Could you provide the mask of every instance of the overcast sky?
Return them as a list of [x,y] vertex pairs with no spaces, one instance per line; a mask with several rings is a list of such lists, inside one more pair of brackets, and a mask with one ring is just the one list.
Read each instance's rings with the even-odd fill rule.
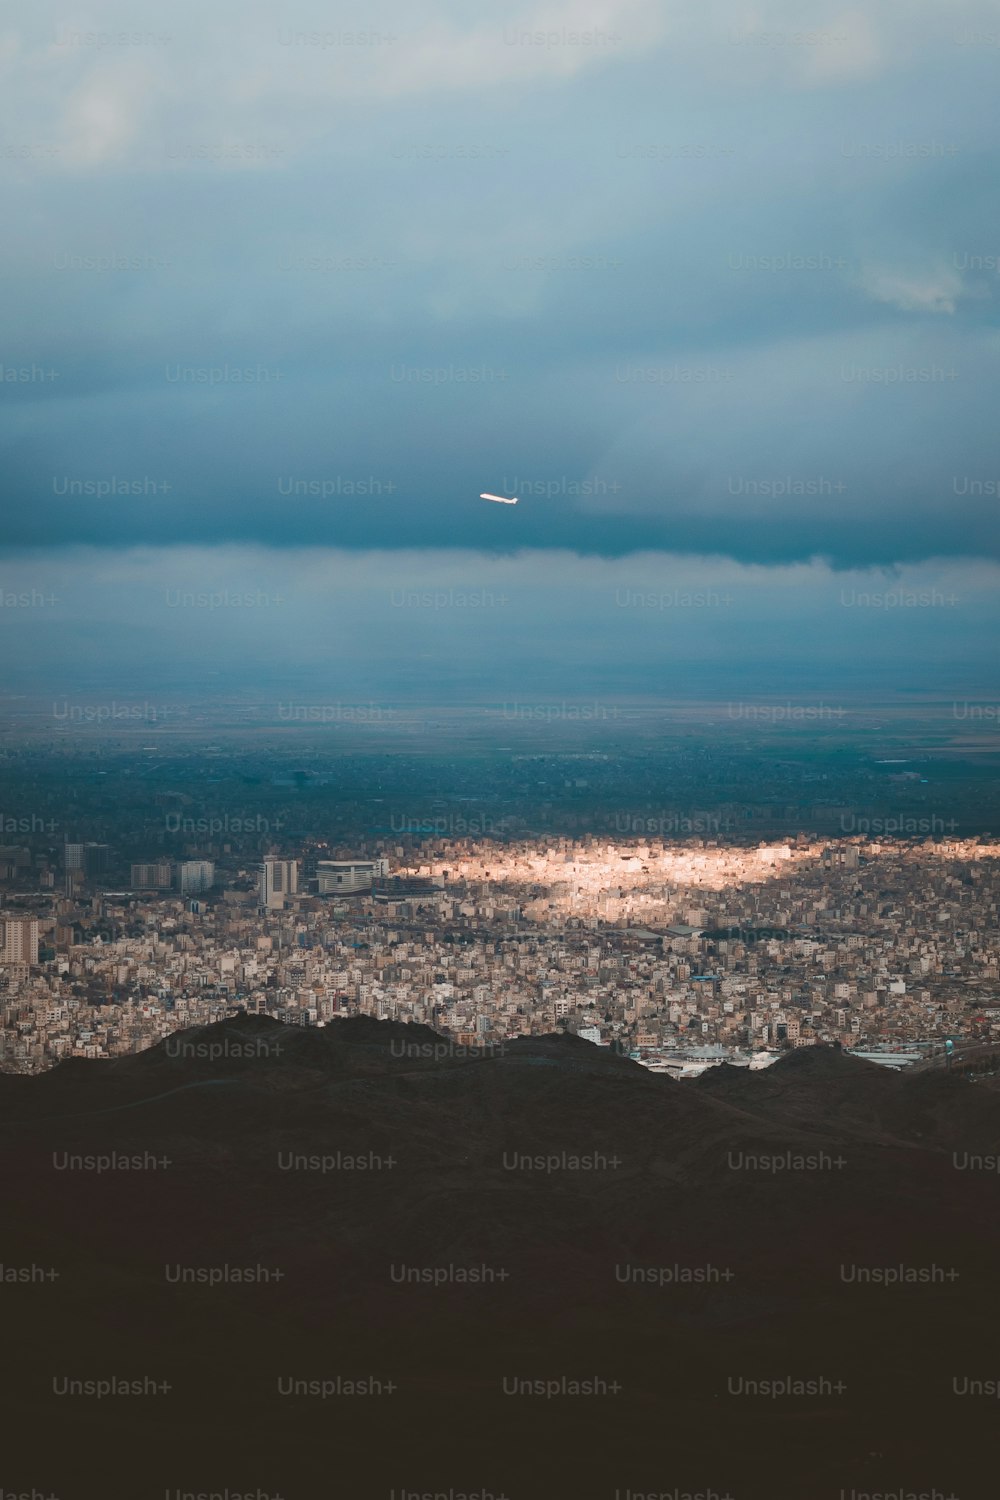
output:
[[[852,660],[865,639],[883,660],[980,659],[996,619],[1000,466],[996,423],[1000,241],[996,204],[1000,4],[887,0],[856,5],[615,0],[502,7],[445,2],[277,8],[252,0],[178,1],[160,23],[151,7],[94,0],[85,7],[14,6],[0,28],[0,175],[5,205],[0,399],[6,588],[61,591],[60,606],[5,606],[3,620],[24,665],[48,663],[61,609],[79,655],[149,663],[189,649],[210,610],[143,607],[172,589],[262,585],[290,599],[265,633],[278,657],[315,656],[320,633],[372,617],[344,657],[377,673],[430,630],[423,659],[490,662],[496,642],[468,624],[471,606],[384,606],[390,589],[492,588],[536,605],[493,607],[498,629],[586,691],[585,663],[609,651],[655,665],[661,643],[649,623],[665,609],[614,605],[616,590],[725,586],[736,604],[674,607],[693,657]],[[842,591],[932,587],[939,578],[958,602],[847,608]],[[227,604],[234,657],[258,629]],[[356,596],[343,622],[318,579]],[[480,490],[519,495],[517,507],[480,502]]]

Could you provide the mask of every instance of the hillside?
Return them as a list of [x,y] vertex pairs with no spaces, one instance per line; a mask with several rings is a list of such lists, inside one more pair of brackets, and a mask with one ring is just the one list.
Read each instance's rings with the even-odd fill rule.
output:
[[[3,1401],[14,1432],[3,1483],[15,1491],[40,1482],[60,1496],[259,1489],[284,1496],[483,1490],[510,1496],[686,1490],[809,1497],[943,1480],[965,1496],[989,1493],[977,1469],[995,1414],[989,1401],[952,1395],[952,1374],[995,1375],[988,1319],[1000,1239],[1000,1186],[996,1172],[960,1169],[961,1153],[1000,1145],[1000,1099],[994,1091],[947,1078],[908,1079],[819,1048],[793,1055],[760,1074],[720,1068],[695,1084],[674,1082],[572,1037],[534,1038],[477,1058],[451,1055],[430,1031],[361,1019],[307,1031],[245,1016],[110,1063],[68,1062],[35,1079],[0,1077],[6,1267],[53,1266],[56,1280],[4,1287],[4,1331],[18,1358],[5,1362]],[[171,1383],[165,1395],[101,1399],[53,1395],[52,1376],[150,1373]],[[281,1396],[276,1380],[384,1375],[399,1386],[391,1395]],[[778,1398],[733,1394],[730,1382],[786,1375],[843,1382],[842,1392]],[[505,1396],[503,1378],[617,1380],[617,1395]],[[939,1268],[941,1280],[887,1286],[858,1284],[853,1267]],[[268,1278],[214,1285],[180,1281],[180,1268],[204,1273],[260,1266]],[[72,1162],[119,1153],[145,1165],[97,1171]]]

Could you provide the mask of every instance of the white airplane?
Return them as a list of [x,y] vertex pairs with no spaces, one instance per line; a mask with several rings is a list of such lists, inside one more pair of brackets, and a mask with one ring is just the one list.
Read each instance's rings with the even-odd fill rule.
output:
[[508,504],[515,504],[519,502],[516,498],[505,497],[488,493],[482,493],[480,496],[481,499]]

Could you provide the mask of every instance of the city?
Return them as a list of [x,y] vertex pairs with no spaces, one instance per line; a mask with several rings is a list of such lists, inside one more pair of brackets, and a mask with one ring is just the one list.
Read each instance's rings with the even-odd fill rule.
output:
[[322,1026],[355,1013],[430,1026],[458,1049],[493,1050],[516,1038],[567,1030],[647,1064],[688,1076],[713,1060],[770,1062],[784,1050],[819,1043],[910,1060],[954,1042],[1000,1045],[1000,843],[970,839],[816,841],[801,833],[792,842],[737,846],[717,839],[629,840],[551,836],[490,842],[432,836],[324,857],[266,856],[257,867],[230,858],[132,863],[128,891],[101,889],[110,851],[102,844],[65,844],[58,884],[44,894],[17,890],[16,866],[5,895],[0,1000],[2,1066],[10,1071],[37,1071],[68,1057],[108,1058],[140,1051],[187,1027],[208,1024],[242,1010],[302,1026]]
[[519,0],[517,5],[229,1],[14,3],[0,24],[3,335],[0,339],[0,1147],[1,1500],[996,1500],[1000,1206],[1000,472],[996,435],[1000,273],[995,206],[999,2]]

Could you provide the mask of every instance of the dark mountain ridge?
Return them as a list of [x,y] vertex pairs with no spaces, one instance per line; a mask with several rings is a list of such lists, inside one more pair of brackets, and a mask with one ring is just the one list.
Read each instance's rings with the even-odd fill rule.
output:
[[[162,1494],[164,1488],[240,1490],[226,1455],[243,1454],[244,1486],[287,1496],[438,1491],[613,1496],[615,1489],[810,1496],[944,1482],[966,1495],[985,1494],[977,1466],[994,1408],[952,1394],[952,1376],[990,1374],[989,1312],[1000,1240],[999,1177],[969,1157],[1000,1152],[1000,1096],[957,1078],[900,1076],[828,1049],[801,1050],[758,1073],[722,1068],[681,1084],[571,1036],[525,1038],[497,1051],[463,1055],[429,1029],[356,1017],[313,1030],[242,1016],[175,1035],[145,1053],[108,1062],[66,1062],[40,1077],[0,1077],[6,1266],[54,1266],[52,1283],[3,1287],[6,1333],[19,1358],[7,1363],[2,1396],[16,1435],[11,1481],[36,1471],[43,1434],[57,1431],[88,1477],[82,1488],[71,1458],[50,1475],[58,1495]],[[51,1393],[54,1372],[165,1372],[172,1391],[158,1399],[63,1399]],[[283,1397],[275,1386],[281,1373],[319,1379],[383,1372],[399,1387],[390,1396]],[[618,1394],[511,1397],[502,1384],[507,1376],[618,1381]],[[747,1397],[729,1386],[746,1377],[816,1377],[816,1394]],[[257,1267],[281,1277],[208,1281],[212,1274]],[[912,1267],[889,1285],[860,1272]],[[117,1457],[130,1465],[131,1488],[114,1475]],[[943,1411],[954,1441],[936,1449]]]

